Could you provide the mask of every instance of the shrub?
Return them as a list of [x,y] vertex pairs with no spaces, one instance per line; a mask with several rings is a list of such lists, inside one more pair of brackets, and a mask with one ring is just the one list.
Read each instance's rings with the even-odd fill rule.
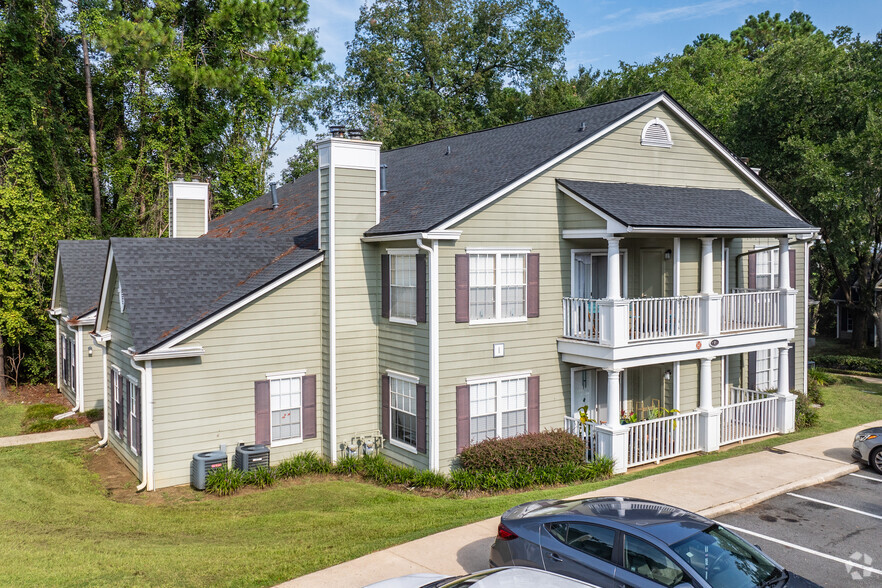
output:
[[413,476],[409,481],[408,485],[417,488],[446,488],[448,485],[448,478],[442,474],[437,473],[430,470],[416,471]]
[[465,491],[471,491],[479,489],[479,482],[475,473],[461,469],[457,469],[450,472],[449,487],[454,490]]
[[273,485],[277,478],[275,470],[271,467],[268,468],[261,466],[255,469],[245,472],[244,479],[245,484],[257,487],[261,489],[269,487]]
[[614,460],[608,457],[602,456],[597,456],[590,462],[584,466],[586,473],[585,480],[597,480],[609,478],[613,475],[614,464]]
[[229,469],[224,467],[211,470],[206,477],[206,483],[205,492],[222,496],[231,495],[243,487],[246,483],[246,473],[241,470],[235,469]]
[[347,456],[340,459],[333,467],[332,471],[337,474],[350,476],[359,473],[361,464],[361,460],[356,457]]
[[561,465],[567,463],[577,464],[584,463],[585,447],[583,441],[576,436],[562,430],[553,430],[540,433],[530,433],[513,437],[497,439],[489,439],[463,450],[460,456],[460,468],[477,473],[514,471],[519,469],[532,470],[537,468]]
[[806,395],[796,392],[795,423],[795,429],[799,430],[812,427],[816,425],[819,419],[819,415],[816,409],[812,407]]
[[820,355],[813,358],[817,366],[845,371],[851,371],[882,375],[882,360],[876,358],[872,358],[843,355]]
[[293,457],[283,461],[276,466],[276,473],[278,478],[286,478],[295,477],[308,474],[323,473],[329,473],[332,468],[331,464],[325,459],[317,454],[313,451],[309,451],[293,456]]
[[94,422],[103,419],[103,409],[88,409],[84,414],[89,421],[90,422]]
[[833,384],[835,381],[835,377],[831,374],[821,369],[814,367],[808,369],[808,373],[809,381],[813,381],[822,386],[827,386]]

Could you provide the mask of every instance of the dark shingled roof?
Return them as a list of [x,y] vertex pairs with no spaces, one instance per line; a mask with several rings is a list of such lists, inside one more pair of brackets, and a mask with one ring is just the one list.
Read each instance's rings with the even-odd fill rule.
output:
[[813,226],[787,213],[740,190],[730,190],[672,187],[600,182],[577,181],[557,179],[558,183],[624,225],[634,227],[645,227],[787,229],[812,230]]
[[99,302],[108,248],[108,240],[60,240],[58,244],[58,257],[62,272],[69,316],[73,319],[79,318],[85,314],[96,309]]
[[387,194],[382,198],[380,223],[366,232],[371,235],[426,231],[436,227],[452,217],[529,173],[543,164],[660,96],[662,92],[657,92],[494,128],[381,153],[381,162],[387,165]]
[[277,187],[279,207],[273,211],[270,192],[209,222],[209,231],[200,238],[283,237],[288,239],[296,245],[303,248],[317,248],[317,223],[318,205],[317,170],[298,178],[296,181]]
[[288,238],[188,239],[150,239],[112,238],[110,242],[125,300],[125,312],[130,324],[136,352],[146,352],[168,338],[182,332],[321,254],[318,250],[297,248]]

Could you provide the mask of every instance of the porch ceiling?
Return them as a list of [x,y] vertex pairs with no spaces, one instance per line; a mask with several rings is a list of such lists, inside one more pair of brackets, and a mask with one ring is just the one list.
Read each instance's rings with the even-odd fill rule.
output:
[[613,220],[631,229],[682,229],[689,232],[698,229],[743,229],[748,231],[767,230],[771,233],[808,233],[818,230],[803,220],[739,190],[728,190],[659,186],[637,184],[581,181],[558,179],[557,183],[571,196],[582,200]]

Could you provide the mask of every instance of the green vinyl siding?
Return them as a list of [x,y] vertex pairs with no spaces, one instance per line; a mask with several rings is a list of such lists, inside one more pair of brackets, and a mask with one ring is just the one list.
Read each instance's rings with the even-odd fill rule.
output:
[[217,449],[223,443],[232,455],[238,443],[252,444],[255,440],[254,381],[266,380],[267,374],[304,370],[306,375],[317,375],[317,437],[300,443],[271,446],[271,461],[275,463],[308,449],[323,454],[322,439],[326,429],[321,417],[325,409],[322,397],[321,298],[321,268],[312,268],[288,283],[241,308],[181,344],[182,347],[201,345],[206,353],[200,357],[152,361],[154,417],[154,479],[156,488],[189,482],[192,453]]
[[334,230],[336,274],[336,361],[337,437],[338,447],[356,437],[375,432],[380,429],[379,376],[377,368],[378,346],[377,318],[380,314],[380,259],[378,246],[360,241],[363,233],[376,224],[376,175],[374,171],[344,168],[334,168]]
[[176,237],[181,238],[193,238],[201,236],[205,231],[205,202],[202,200],[190,199],[176,199],[175,203],[176,223]]
[[[104,408],[104,382],[102,352],[102,348],[96,345],[89,334],[91,327],[82,327],[82,346],[81,359],[83,370],[83,397],[84,403],[83,410],[98,409]],[[91,358],[89,354],[90,348],[92,352]]]
[[[111,269],[111,273],[107,289],[110,305],[106,318],[105,328],[111,332],[111,340],[106,343],[107,352],[108,376],[110,382],[109,370],[115,366],[123,375],[141,383],[143,389],[140,371],[135,369],[131,363],[131,356],[124,352],[133,346],[133,340],[127,315],[121,310],[118,292],[117,272],[114,264]],[[108,435],[109,441],[126,466],[130,469],[141,479],[141,457],[134,455],[125,438],[119,438],[113,429],[113,423],[109,422],[110,431]],[[108,389],[108,396],[112,393],[109,384]],[[108,403],[112,403],[113,399],[109,396]]]
[[560,210],[559,214],[561,219],[561,229],[567,230],[574,229],[606,229],[607,225],[606,221],[601,217],[573,198],[568,196],[558,200],[558,205]]

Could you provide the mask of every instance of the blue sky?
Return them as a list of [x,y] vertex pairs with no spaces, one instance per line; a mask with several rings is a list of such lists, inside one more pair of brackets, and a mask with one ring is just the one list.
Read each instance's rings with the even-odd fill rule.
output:
[[[575,72],[581,64],[603,70],[616,68],[619,62],[644,63],[667,53],[678,53],[701,33],[716,33],[727,38],[730,32],[741,25],[747,17],[767,10],[785,17],[795,10],[809,14],[816,26],[827,32],[840,25],[848,26],[865,39],[873,39],[882,28],[882,0],[636,0],[627,2],[610,0],[557,0],[558,5],[570,23],[574,38],[568,47],[566,55],[568,71]],[[317,29],[319,44],[325,49],[325,58],[343,72],[346,53],[345,43],[354,35],[354,24],[360,7],[367,0],[311,0],[310,5],[310,27]],[[306,137],[291,134],[279,147],[271,169],[277,178],[286,161]]]

